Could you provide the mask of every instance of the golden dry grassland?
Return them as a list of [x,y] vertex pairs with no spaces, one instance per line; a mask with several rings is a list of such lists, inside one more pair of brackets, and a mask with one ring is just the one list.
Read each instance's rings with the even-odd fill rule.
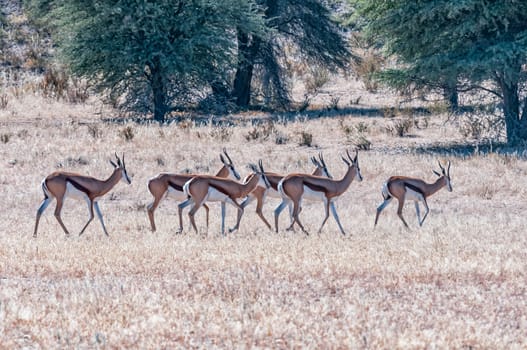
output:
[[[419,117],[420,128],[413,127],[405,138],[385,132],[391,120],[380,117],[347,116],[309,119],[303,117],[256,128],[247,120],[260,114],[240,115],[233,127],[199,126],[186,122],[166,126],[102,121],[107,112],[94,103],[74,106],[28,97],[10,100],[8,107],[0,112],[0,184],[2,191],[0,226],[0,348],[251,348],[522,349],[527,348],[527,237],[526,232],[527,162],[522,155],[474,154],[459,156],[434,153],[435,147],[463,141],[455,123],[447,122],[445,116]],[[354,182],[336,204],[347,236],[341,236],[332,217],[320,235],[316,233],[323,217],[322,203],[306,203],[300,216],[311,234],[308,238],[300,232],[269,232],[254,212],[254,203],[246,209],[239,232],[220,236],[219,204],[211,204],[211,223],[207,234],[202,209],[196,216],[201,235],[191,232],[185,215],[185,233],[177,236],[177,205],[167,198],[156,212],[157,233],[150,232],[145,206],[152,200],[146,186],[147,179],[162,171],[211,173],[220,168],[219,153],[226,146],[242,177],[249,172],[245,164],[262,159],[267,170],[285,173],[313,170],[308,158],[322,151],[333,177],[339,178],[346,170],[339,156],[351,145],[359,129],[372,146],[358,155],[364,182]],[[53,216],[54,204],[42,216],[38,238],[32,238],[36,210],[43,197],[40,182],[50,173],[61,168],[105,179],[113,170],[108,161],[115,152],[124,153],[133,185],[119,183],[100,203],[110,237],[105,237],[96,217],[81,238],[77,235],[88,216],[85,202],[67,201],[61,217],[73,234],[67,238]],[[382,200],[380,188],[388,176],[397,174],[421,177],[430,182],[436,179],[431,170],[446,159],[452,160],[452,193],[442,190],[429,199],[430,213],[422,228],[418,227],[412,202],[405,206],[405,216],[411,228],[406,231],[398,218],[394,202],[382,213],[378,226],[373,230],[374,209]],[[269,220],[278,201],[271,198],[263,210]],[[227,207],[227,225],[235,224],[235,208]],[[285,210],[279,222],[283,228],[289,221]],[[310,133],[311,147],[302,145]]]

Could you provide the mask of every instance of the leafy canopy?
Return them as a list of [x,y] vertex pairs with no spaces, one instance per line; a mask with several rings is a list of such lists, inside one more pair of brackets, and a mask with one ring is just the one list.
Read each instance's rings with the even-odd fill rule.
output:
[[368,39],[382,47],[386,55],[396,57],[401,66],[401,70],[414,77],[432,82],[459,77],[468,79],[473,84],[493,77],[498,70],[508,81],[517,81],[519,77],[519,65],[525,62],[527,51],[527,2],[516,0],[495,1],[485,0],[436,1],[432,0],[405,1],[399,0],[379,1],[369,0],[352,1],[357,10],[357,22],[362,22],[365,33]]
[[[106,0],[93,1],[74,0],[42,0],[40,6],[32,6],[44,10],[56,31],[56,37],[61,57],[74,74],[89,78],[100,89],[107,89],[116,95],[127,94],[133,97],[128,101],[143,102],[151,108],[152,102],[148,95],[159,84],[167,104],[188,101],[188,92],[227,72],[236,52],[234,28],[240,27],[249,32],[264,31],[263,21],[254,2],[243,0]],[[162,74],[161,78],[154,83],[153,74]]]

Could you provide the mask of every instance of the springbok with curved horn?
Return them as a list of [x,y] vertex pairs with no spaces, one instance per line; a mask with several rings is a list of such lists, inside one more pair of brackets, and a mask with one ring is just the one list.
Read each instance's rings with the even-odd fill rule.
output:
[[[221,232],[224,236],[225,210],[225,203],[229,203],[237,208],[238,212],[236,225],[229,230],[230,233],[238,229],[244,210],[236,201],[239,198],[243,198],[254,189],[257,185],[270,187],[263,168],[262,162],[260,159],[258,168],[255,164],[248,164],[253,173],[245,183],[241,183],[228,179],[221,178],[213,176],[197,176],[187,182],[184,186],[184,191],[190,198],[186,201],[191,201],[193,205],[188,214],[192,225],[196,233],[198,232],[194,219],[194,215],[199,208],[207,201],[219,201],[222,203],[221,212]],[[182,232],[182,208],[188,204],[184,202],[179,205],[178,211],[180,219],[180,226],[178,232]]]
[[69,233],[61,218],[61,212],[64,201],[67,197],[79,198],[87,201],[90,216],[88,221],[81,230],[79,235],[83,235],[82,234],[93,219],[94,215],[93,211],[94,207],[105,234],[108,235],[98,203],[99,199],[108,192],[121,180],[125,181],[127,184],[131,184],[125,165],[123,153],[122,160],[115,154],[117,160],[117,164],[110,160],[110,162],[114,168],[112,175],[106,180],[99,180],[90,176],[86,176],[68,172],[60,171],[55,172],[46,177],[42,182],[42,187],[45,197],[37,211],[35,227],[33,236],[36,237],[40,218],[43,213],[54,198],[57,202],[54,215],[67,236]]
[[[402,214],[403,207],[406,200],[413,200],[415,204],[416,213],[419,225],[421,227],[429,212],[429,208],[427,202],[427,198],[446,186],[448,191],[452,193],[452,188],[450,174],[450,168],[451,164],[449,160],[446,171],[439,161],[438,162],[441,172],[433,171],[439,178],[433,183],[429,184],[422,180],[417,178],[412,178],[404,176],[392,176],[383,184],[382,193],[384,200],[377,209],[374,226],[377,224],[379,216],[382,211],[391,201],[395,197],[398,201],[398,207],[397,214],[407,228],[409,228]],[[422,202],[425,208],[425,214],[421,220],[420,215],[419,202]]]
[[[269,188],[258,186],[240,203],[241,207],[244,208],[256,199],[257,200],[256,209],[257,214],[270,230],[272,228],[270,224],[264,216],[262,211],[264,203],[267,197],[278,198],[282,198],[278,192],[278,183],[286,176],[275,173],[267,172],[265,174],[270,184]],[[312,175],[319,176],[324,176],[330,178],[332,178],[328,170],[325,162],[321,153],[319,153],[319,159],[313,156],[311,160],[315,167]],[[290,216],[292,221],[292,204],[290,201],[288,204]],[[248,177],[246,177],[245,182]]]
[[335,219],[342,234],[346,234],[340,222],[334,203],[349,187],[354,178],[357,177],[358,181],[363,181],[358,162],[358,154],[357,150],[354,158],[351,157],[348,150],[345,151],[348,159],[341,157],[348,168],[342,179],[337,180],[316,176],[304,174],[292,174],[285,177],[278,185],[278,189],[282,197],[282,202],[275,210],[275,224],[276,232],[278,232],[278,221],[279,215],[288,201],[293,201],[293,221],[287,230],[291,230],[295,222],[297,223],[305,234],[309,234],[299,220],[299,214],[301,210],[301,203],[303,199],[307,199],[315,201],[323,201],[325,209],[325,217],[318,232],[320,233],[329,216],[330,208]]
[[[196,176],[198,174],[183,174],[161,173],[156,176],[148,180],[148,189],[154,198],[153,202],[147,206],[147,211],[152,231],[156,232],[156,227],[154,219],[154,212],[159,205],[163,198],[170,196],[179,202],[185,201],[187,198],[183,191],[183,187],[186,182]],[[232,161],[225,148],[223,150],[223,154],[220,154],[220,159],[223,164],[222,168],[217,172],[215,176],[223,178],[230,178],[239,180],[240,176],[236,170]],[[206,211],[206,216],[207,228],[209,221],[209,207],[204,203],[204,207]]]

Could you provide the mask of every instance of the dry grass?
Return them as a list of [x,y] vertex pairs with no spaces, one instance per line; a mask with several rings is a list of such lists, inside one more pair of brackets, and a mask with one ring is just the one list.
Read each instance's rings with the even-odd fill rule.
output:
[[[381,201],[380,186],[387,176],[396,173],[435,179],[431,171],[441,157],[413,152],[416,147],[462,140],[456,128],[434,116],[424,129],[413,129],[411,137],[394,137],[384,132],[387,121],[381,118],[322,119],[274,124],[274,129],[289,141],[278,145],[273,138],[246,138],[255,127],[243,123],[226,130],[215,127],[104,124],[92,112],[101,110],[90,104],[80,106],[62,105],[58,115],[56,103],[12,98],[6,110],[0,110],[1,133],[10,136],[0,144],[0,182],[4,199],[0,221],[0,348],[477,348],[523,348],[527,347],[526,284],[527,239],[525,217],[527,162],[514,156],[480,155],[452,158],[453,192],[440,191],[429,200],[431,214],[419,230],[411,203],[404,212],[412,230],[404,230],[391,204],[383,213],[376,231],[372,229],[375,207]],[[269,233],[250,205],[244,216],[240,231],[221,238],[219,231],[219,205],[213,205],[209,235],[175,234],[177,205],[167,199],[156,212],[158,232],[151,234],[144,206],[151,200],[145,184],[148,178],[161,171],[185,171],[214,172],[220,165],[218,154],[225,146],[243,176],[248,172],[244,165],[262,158],[267,169],[280,172],[311,171],[309,157],[322,151],[334,177],[340,177],[346,168],[338,155],[350,144],[343,126],[360,129],[371,142],[371,150],[359,155],[364,182],[353,184],[337,203],[343,226],[351,235],[342,238],[332,217],[321,235],[315,234],[322,219],[321,204],[306,204],[301,216],[312,235],[306,238],[299,232]],[[100,202],[111,237],[105,238],[96,219],[82,236],[65,237],[49,208],[41,220],[39,238],[31,238],[36,210],[42,198],[40,180],[58,167],[103,178],[112,172],[108,161],[114,151],[125,153],[133,185],[120,184]],[[68,201],[62,215],[71,232],[78,232],[88,217],[85,203]],[[312,134],[314,147],[297,146],[300,131]],[[269,220],[278,201],[270,200],[264,211]],[[228,208],[228,225],[234,224],[234,208]],[[198,213],[198,224],[204,232],[204,214]],[[88,124],[72,121],[75,116]],[[284,213],[281,227],[288,221]]]

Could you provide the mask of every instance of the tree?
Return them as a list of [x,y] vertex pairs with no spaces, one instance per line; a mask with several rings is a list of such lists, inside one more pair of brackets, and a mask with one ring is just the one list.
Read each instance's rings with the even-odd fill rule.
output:
[[[499,98],[502,104],[508,144],[513,145],[527,142],[527,99],[525,85],[527,76],[524,67],[527,56],[527,2],[516,0],[493,1],[487,0],[442,1],[428,0],[409,1],[397,0],[382,1],[368,0],[349,0],[357,10],[358,19],[363,21],[364,31],[369,39],[381,45],[386,55],[395,58],[399,64],[399,69],[386,71],[384,77],[393,81],[419,81],[438,86],[453,85],[460,91],[467,91],[471,89],[482,89]],[[490,87],[486,86],[485,82],[493,83]]]
[[248,32],[244,27],[237,27],[238,58],[236,71],[234,77],[231,94],[238,106],[247,107],[250,101],[255,68],[261,68],[261,84],[266,87],[268,97],[280,105],[285,105],[289,103],[289,94],[286,83],[287,73],[284,65],[289,45],[297,50],[300,59],[312,64],[320,65],[330,69],[345,68],[351,55],[341,28],[332,17],[332,13],[324,1],[316,0],[256,0],[263,10],[268,30],[272,35],[263,36],[259,32]]
[[251,0],[105,0],[95,1],[73,0],[31,0],[34,9],[48,10],[47,17],[51,20],[62,59],[74,74],[90,79],[98,89],[108,91],[115,99],[122,98],[122,107],[133,110],[153,112],[153,119],[160,121],[180,103],[192,101],[194,93],[212,82],[223,79],[235,57],[236,50],[235,28],[239,28],[248,33],[257,33],[263,30],[263,21],[256,5]]

